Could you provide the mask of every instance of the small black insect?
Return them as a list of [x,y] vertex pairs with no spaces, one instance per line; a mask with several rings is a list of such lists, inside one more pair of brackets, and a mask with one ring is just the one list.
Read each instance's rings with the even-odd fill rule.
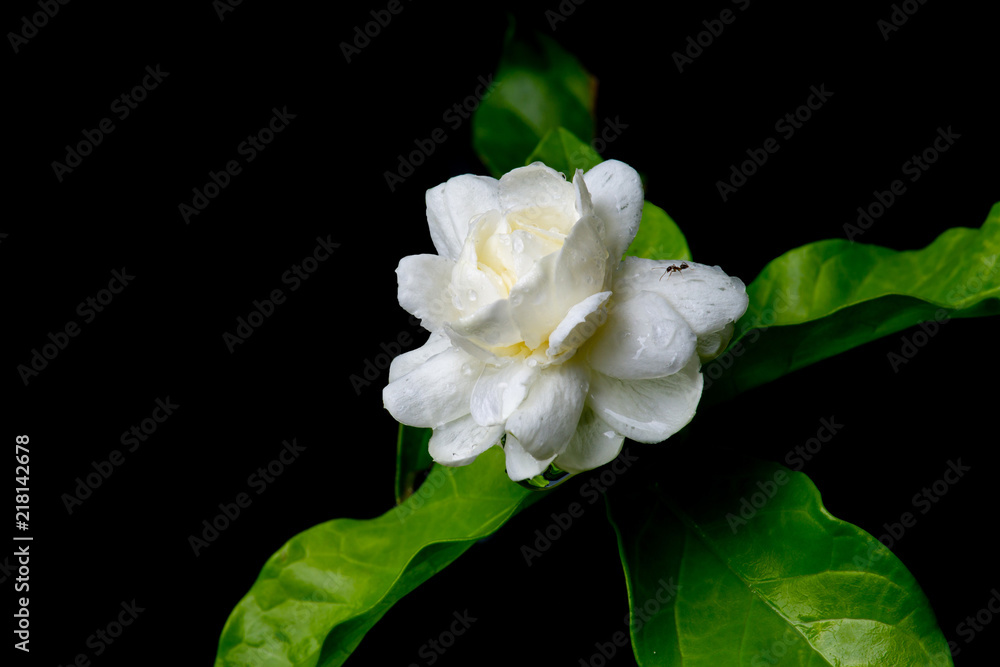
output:
[[683,262],[679,265],[671,265],[665,268],[662,276],[661,274],[660,280],[669,273],[680,273],[682,270],[690,268],[686,262]]

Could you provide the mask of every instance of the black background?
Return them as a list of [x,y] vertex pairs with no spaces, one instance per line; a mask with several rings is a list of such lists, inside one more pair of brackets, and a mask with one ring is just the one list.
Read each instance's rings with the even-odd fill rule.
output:
[[[68,665],[82,652],[96,664],[211,663],[223,623],[269,556],[294,534],[333,517],[373,518],[392,506],[396,424],[381,406],[384,375],[357,392],[350,379],[402,333],[423,340],[396,303],[394,268],[403,255],[433,251],[424,217],[424,191],[456,174],[485,173],[471,148],[471,123],[452,130],[441,116],[495,71],[508,18],[505,7],[408,3],[348,64],[340,47],[386,3],[333,8],[247,0],[220,18],[212,3],[69,3],[14,52],[7,40],[7,173],[0,259],[5,295],[3,436],[10,447],[17,433],[31,437],[31,653],[13,664]],[[518,21],[555,37],[598,78],[597,130],[610,118],[625,128],[602,152],[637,167],[646,177],[647,196],[681,224],[695,257],[750,282],[768,260],[801,243],[838,236],[896,178],[908,189],[859,240],[902,249],[922,247],[949,226],[978,227],[1000,195],[995,108],[996,62],[993,17],[959,6],[927,2],[886,40],[876,23],[894,11],[888,2],[847,10],[833,4],[707,3],[649,13],[619,2],[586,1],[553,28],[544,12],[559,9],[555,0],[516,14]],[[712,466],[711,444],[779,460],[833,415],[845,429],[805,466],[831,512],[879,536],[956,459],[973,468],[893,548],[927,593],[960,665],[984,664],[1000,634],[996,621],[967,641],[957,625],[983,608],[1000,581],[995,546],[994,319],[950,321],[897,373],[886,356],[901,349],[903,334],[895,334],[699,413],[682,466],[666,446],[656,453],[665,479],[695,477]],[[530,658],[575,666],[623,626],[628,604],[613,534],[598,503],[529,568],[519,550],[575,498],[584,475],[549,501],[535,505],[394,607],[366,637],[348,665],[429,664],[418,651],[465,609],[478,620],[437,665],[510,664]],[[715,184],[770,136],[782,146],[738,192],[722,202]],[[383,174],[439,126],[449,137],[406,182],[389,191]],[[221,337],[276,288],[287,300],[232,354]],[[187,539],[243,491],[254,501],[197,557]],[[233,158],[244,168],[188,225],[177,209]],[[681,74],[670,57],[728,7],[737,17]],[[17,369],[72,319],[82,331],[25,386]],[[61,498],[117,448],[125,462],[69,515]],[[116,128],[60,182],[51,166],[107,116]],[[939,126],[961,136],[917,182],[908,183],[901,164],[933,143]],[[793,137],[782,139],[773,126],[821,84],[834,94]],[[110,104],[157,65],[169,74],[126,119],[116,118]],[[180,407],[133,453],[119,437],[168,397]],[[75,310],[124,267],[135,279],[89,324]],[[285,106],[295,119],[249,164],[237,148]],[[341,245],[295,292],[281,276],[313,251],[320,236]],[[144,611],[100,656],[87,641],[133,599]],[[292,437],[306,450],[257,496],[247,478],[274,459]],[[4,6],[3,31],[18,31],[39,6],[21,1]],[[2,584],[8,610],[16,597],[10,576]],[[626,650],[612,664],[635,664]]]

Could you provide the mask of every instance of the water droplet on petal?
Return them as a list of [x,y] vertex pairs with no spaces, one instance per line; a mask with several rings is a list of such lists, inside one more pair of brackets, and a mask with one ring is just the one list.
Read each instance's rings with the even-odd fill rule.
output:
[[524,250],[524,243],[523,239],[518,236],[514,238],[513,243],[513,249],[515,253],[522,253]]
[[526,360],[526,365],[529,367],[533,368],[537,366],[538,362],[535,358],[530,358]]
[[461,369],[462,374],[466,376],[471,376],[473,373],[473,369],[471,363],[464,363]]
[[477,299],[478,295],[476,291],[472,289],[469,289],[467,293],[467,297],[470,302],[475,302]]
[[610,430],[603,433],[604,436],[610,439],[614,438],[618,435],[612,430]]

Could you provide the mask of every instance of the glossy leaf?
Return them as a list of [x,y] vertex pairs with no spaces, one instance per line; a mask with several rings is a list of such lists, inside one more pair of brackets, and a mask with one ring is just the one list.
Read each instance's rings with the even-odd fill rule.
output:
[[[1000,204],[995,205],[981,229],[950,228],[923,250],[900,251],[841,240],[825,240],[799,247],[773,260],[747,288],[751,304],[727,353],[702,369],[706,376],[705,402],[716,402],[856,346],[925,321],[929,332],[945,324],[948,319],[999,314],[1000,302]],[[902,356],[896,362],[896,368],[909,362]]]
[[571,181],[577,169],[587,171],[603,161],[601,157],[589,144],[585,143],[563,127],[557,127],[547,133],[538,144],[523,164],[530,164],[536,161],[540,161],[552,168],[563,173]]
[[412,427],[400,424],[397,441],[397,456],[395,492],[397,504],[402,503],[412,494],[417,484],[418,476],[432,467],[433,461],[428,450],[428,443],[432,433],[431,429]]
[[238,604],[223,629],[215,666],[220,667],[341,666],[363,637],[396,601],[448,565],[479,539],[491,534],[523,507],[542,496],[511,483],[504,471],[504,454],[499,448],[491,448],[469,466],[454,468],[435,466],[422,486],[398,507],[370,521],[339,519],[320,524],[294,537],[269,559],[249,593]]
[[641,667],[695,667],[780,665],[786,667],[952,665],[947,645],[923,592],[901,562],[880,542],[860,528],[835,518],[823,507],[818,490],[806,476],[772,463],[733,462],[729,456],[716,458],[711,471],[701,474],[670,477],[669,483],[612,490],[608,496],[609,516],[615,525],[629,593],[633,650]]
[[594,131],[593,113],[596,85],[592,77],[575,58],[546,35],[538,34],[531,38],[522,38],[513,28],[507,32],[505,48],[496,72],[496,85],[493,91],[479,106],[472,120],[474,149],[493,175],[498,178],[506,172],[525,164],[525,160],[548,133],[561,126],[576,136],[589,141]]
[[646,200],[643,206],[642,217],[637,235],[626,251],[625,255],[657,260],[688,260],[692,259],[685,237],[680,229],[664,210]]

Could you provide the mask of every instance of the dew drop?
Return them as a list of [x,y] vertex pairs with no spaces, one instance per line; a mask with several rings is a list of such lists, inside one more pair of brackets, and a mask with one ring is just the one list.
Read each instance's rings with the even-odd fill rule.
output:
[[515,253],[522,253],[524,250],[524,243],[523,239],[519,237],[515,237],[513,241],[513,249]]
[[461,369],[462,374],[466,376],[471,376],[473,373],[473,369],[471,363],[464,363]]
[[478,295],[476,291],[472,289],[469,289],[467,293],[467,297],[470,302],[475,302],[477,299]]
[[537,366],[538,362],[537,360],[533,358],[529,358],[526,362],[526,366],[533,368]]

